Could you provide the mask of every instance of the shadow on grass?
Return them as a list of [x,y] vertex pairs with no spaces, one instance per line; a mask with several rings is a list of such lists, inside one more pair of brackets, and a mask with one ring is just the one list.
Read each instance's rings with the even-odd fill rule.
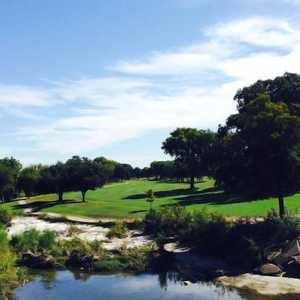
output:
[[65,205],[77,203],[82,203],[80,202],[82,201],[70,199],[72,200],[57,201],[59,200],[53,201],[46,201],[48,202],[42,201],[37,201],[29,203],[23,204],[14,205],[14,208],[29,209],[31,209],[32,212],[37,212],[41,210],[59,205]]
[[130,214],[134,214],[143,213],[149,211],[146,209],[143,209],[139,210],[134,210],[129,212]]
[[200,194],[184,196],[185,197],[178,197],[173,200],[177,200],[177,202],[176,203],[166,204],[162,206],[173,206],[178,205],[187,206],[197,204],[205,204],[222,205],[238,203],[249,202],[254,201],[252,198],[244,197],[236,195],[229,194],[222,191],[217,191],[219,192],[209,192]]
[[[160,191],[154,192],[156,198],[173,197],[174,203],[163,204],[162,207],[167,207],[179,205],[186,206],[197,204],[208,204],[219,205],[249,202],[254,200],[248,197],[244,197],[227,193],[220,189],[216,187],[210,187],[205,189],[199,190],[182,189],[182,188],[166,191]],[[128,196],[122,199],[129,200],[140,200],[148,198],[145,193],[141,194],[136,194]],[[142,212],[143,211],[138,211],[135,213]]]
[[[175,190],[159,191],[155,191],[154,194],[156,198],[172,197],[185,196],[192,196],[202,194],[210,193],[218,191],[220,191],[221,190],[215,187],[211,187],[204,189],[200,190],[196,189],[192,190],[188,188],[182,189],[184,188],[173,189]],[[146,193],[141,193],[139,194],[134,194],[123,198],[123,199],[128,200],[137,200],[146,199],[147,197]]]

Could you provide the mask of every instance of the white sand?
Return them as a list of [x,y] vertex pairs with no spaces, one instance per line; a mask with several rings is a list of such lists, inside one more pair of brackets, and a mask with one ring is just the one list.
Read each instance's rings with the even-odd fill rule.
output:
[[[57,233],[59,239],[69,239],[76,236],[81,239],[88,241],[98,240],[103,242],[103,247],[108,250],[112,250],[120,248],[125,246],[128,248],[143,246],[150,243],[151,241],[148,237],[142,236],[140,232],[136,231],[129,231],[128,237],[120,239],[115,238],[113,239],[108,239],[106,236],[109,230],[109,229],[101,226],[89,225],[71,225],[70,223],[58,222],[51,222],[40,219],[36,217],[31,216],[25,217],[17,217],[12,220],[11,225],[8,229],[8,234],[10,237],[22,233],[27,230],[35,228],[40,231],[51,230]],[[71,226],[79,229],[79,233],[72,236],[73,237],[68,236],[69,230]]]

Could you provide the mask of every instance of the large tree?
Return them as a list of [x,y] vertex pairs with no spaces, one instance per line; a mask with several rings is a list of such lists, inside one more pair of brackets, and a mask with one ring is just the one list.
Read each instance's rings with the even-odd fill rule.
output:
[[168,154],[174,157],[177,162],[185,166],[188,174],[190,178],[190,188],[194,190],[195,177],[201,177],[208,174],[208,156],[212,148],[214,141],[215,137],[214,133],[208,130],[199,130],[192,128],[178,128],[170,134],[170,136],[163,142],[162,149]]
[[41,176],[38,185],[38,189],[39,193],[43,194],[50,193],[56,193],[58,196],[58,201],[61,202],[63,201],[63,194],[66,192],[71,190],[71,186],[69,178],[67,172],[65,164],[61,162],[57,162],[57,163],[48,167],[44,167],[41,171]]
[[229,191],[242,193],[255,198],[277,196],[279,201],[279,208],[280,216],[284,216],[285,212],[284,205],[284,197],[297,192],[300,186],[300,128],[299,107],[300,101],[293,95],[300,95],[300,81],[298,75],[286,74],[274,80],[260,81],[249,87],[239,91],[235,98],[238,102],[238,113],[229,117],[225,127],[220,127],[218,136],[215,175],[217,182]]
[[[97,162],[84,157],[82,158],[77,156],[73,156],[72,158],[67,161],[65,165],[67,170],[67,175],[70,182],[71,189],[81,191],[82,197],[82,201],[85,202],[85,197],[88,190],[93,190],[101,186],[105,183],[105,170],[101,170],[101,164],[97,163]],[[103,175],[100,173],[103,172]]]
[[14,179],[13,174],[9,168],[0,164],[0,200],[3,202],[9,199],[14,190]]
[[6,157],[1,159],[0,158],[1,178],[2,183],[1,194],[2,200],[8,200],[15,196],[16,196],[17,192],[16,189],[17,179],[20,171],[22,167],[21,163],[19,161],[12,157]]
[[18,189],[23,191],[26,197],[30,197],[38,192],[38,184],[40,180],[41,174],[41,170],[44,168],[40,165],[35,165],[24,168],[21,172],[20,172],[17,183]]

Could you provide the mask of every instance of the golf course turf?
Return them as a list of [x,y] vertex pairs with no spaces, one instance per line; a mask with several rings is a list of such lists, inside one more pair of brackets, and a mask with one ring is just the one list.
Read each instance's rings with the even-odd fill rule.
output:
[[[265,216],[272,208],[277,210],[278,202],[274,198],[251,201],[227,195],[220,190],[215,189],[211,179],[206,179],[196,185],[196,189],[192,192],[187,183],[164,182],[151,180],[133,180],[109,184],[99,189],[92,191],[88,191],[86,197],[86,202],[81,202],[81,194],[78,192],[69,192],[64,194],[64,203],[57,203],[57,195],[53,194],[35,196],[28,200],[26,205],[20,206],[24,208],[28,207],[32,208],[36,211],[61,213],[63,215],[69,215],[91,217],[99,217],[134,218],[143,216],[149,210],[149,203],[146,202],[146,196],[145,192],[151,188],[154,192],[156,197],[152,208],[158,208],[178,205],[183,205],[189,210],[200,210],[205,208],[209,211],[213,211],[228,216]],[[300,193],[286,198],[285,203],[289,211],[296,211],[300,206]],[[13,205],[17,207],[16,201]]]

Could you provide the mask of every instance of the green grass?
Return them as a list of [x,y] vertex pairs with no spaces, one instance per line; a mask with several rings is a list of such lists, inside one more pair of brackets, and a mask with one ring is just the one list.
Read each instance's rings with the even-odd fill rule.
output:
[[[248,201],[227,195],[213,188],[213,181],[208,179],[196,185],[196,191],[190,192],[188,184],[150,181],[146,180],[134,180],[107,185],[100,189],[93,191],[88,191],[85,203],[81,202],[80,193],[76,192],[65,193],[64,197],[65,201],[62,205],[56,202],[57,196],[52,194],[48,195],[40,195],[30,199],[31,205],[37,209],[46,212],[53,212],[68,215],[92,217],[101,217],[134,218],[143,216],[147,211],[150,205],[146,201],[146,197],[145,192],[152,188],[155,193],[156,199],[153,204],[153,208],[157,208],[165,206],[170,206],[178,204],[184,205],[189,210],[198,210],[205,207],[210,211],[214,211],[227,216],[263,216],[273,208],[277,209],[278,204],[276,199],[265,199],[254,201]],[[287,197],[285,203],[289,211],[296,211],[300,206],[300,194]],[[16,202],[12,206],[16,208]]]

